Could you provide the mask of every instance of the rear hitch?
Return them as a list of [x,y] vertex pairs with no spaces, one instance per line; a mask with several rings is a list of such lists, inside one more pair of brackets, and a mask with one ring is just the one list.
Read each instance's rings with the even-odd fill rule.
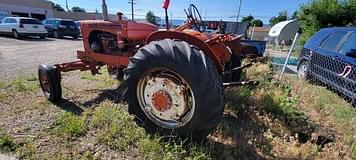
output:
[[237,67],[227,71],[223,72],[223,75],[227,75],[241,70],[245,68],[249,67],[253,65],[253,63],[248,63],[250,64],[247,64],[243,66]]
[[259,81],[249,80],[249,81],[233,82],[223,83],[223,86],[226,87],[231,87],[242,86],[246,86],[246,85],[250,86],[254,86],[259,84]]

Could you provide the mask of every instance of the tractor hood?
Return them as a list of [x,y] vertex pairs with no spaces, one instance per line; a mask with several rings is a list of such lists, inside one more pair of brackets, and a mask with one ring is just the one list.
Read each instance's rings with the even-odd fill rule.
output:
[[114,21],[94,20],[84,20],[86,21],[81,21],[81,28],[84,29],[88,28],[88,29],[92,30],[96,30],[107,31],[113,33],[117,33],[119,37],[120,36],[127,38],[131,40],[138,41],[146,40],[147,37],[152,33],[158,30],[158,27],[152,24],[144,22],[128,21]]

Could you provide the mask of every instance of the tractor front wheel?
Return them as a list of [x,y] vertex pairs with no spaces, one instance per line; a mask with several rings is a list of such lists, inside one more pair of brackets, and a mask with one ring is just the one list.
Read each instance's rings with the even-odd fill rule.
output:
[[125,71],[125,75],[124,79],[127,86],[127,90],[125,96],[129,104],[129,112],[135,115],[137,120],[150,132],[157,132],[163,135],[170,135],[182,137],[202,138],[207,136],[218,124],[223,112],[223,90],[222,79],[218,72],[217,68],[214,64],[201,50],[182,41],[166,39],[167,40],[155,41],[150,43],[139,50],[135,56],[130,59],[130,63]]
[[38,67],[38,76],[40,83],[41,88],[44,94],[47,98],[48,100],[52,102],[56,102],[60,100],[62,95],[61,85],[60,82],[60,78],[54,66],[50,65],[45,65],[43,64]]

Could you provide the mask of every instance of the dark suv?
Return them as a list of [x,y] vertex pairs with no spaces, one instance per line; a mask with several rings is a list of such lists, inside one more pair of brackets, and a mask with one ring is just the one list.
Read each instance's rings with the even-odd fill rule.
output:
[[43,20],[42,22],[45,26],[48,32],[48,36],[58,38],[60,38],[64,36],[70,36],[74,38],[75,39],[77,39],[80,33],[78,28],[74,21],[73,20],[65,19],[45,19],[47,20]]
[[301,53],[298,66],[298,74],[301,79],[313,79],[321,82],[340,93],[355,105],[356,103],[356,27],[345,27],[343,28],[329,28],[321,30],[314,35],[305,45]]

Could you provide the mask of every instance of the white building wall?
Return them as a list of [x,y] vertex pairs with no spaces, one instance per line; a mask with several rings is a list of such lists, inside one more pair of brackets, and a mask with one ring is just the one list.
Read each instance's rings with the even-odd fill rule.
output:
[[51,9],[40,8],[34,7],[24,6],[20,5],[4,4],[0,3],[0,18],[6,16],[11,16],[12,11],[13,12],[28,13],[30,17],[31,15],[31,13],[40,14],[46,15],[47,18],[52,18],[53,16],[53,10]]

